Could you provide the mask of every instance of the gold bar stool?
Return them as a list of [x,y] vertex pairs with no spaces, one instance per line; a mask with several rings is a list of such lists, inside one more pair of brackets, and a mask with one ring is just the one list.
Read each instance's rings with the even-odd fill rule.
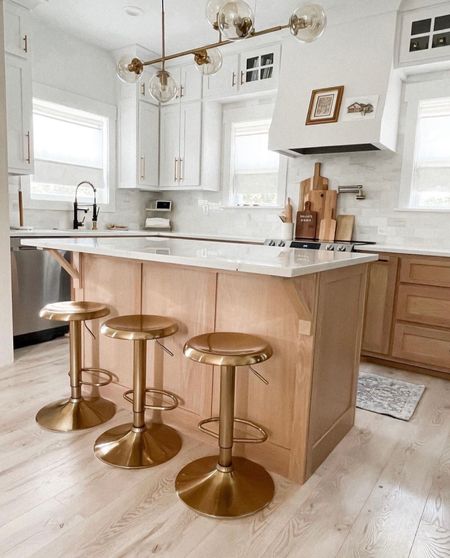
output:
[[[219,442],[219,456],[210,456],[198,459],[185,466],[176,477],[175,486],[179,497],[191,508],[204,515],[220,518],[235,518],[250,515],[265,507],[273,499],[274,485],[272,478],[263,467],[245,458],[232,456],[233,443],[263,443],[267,438],[267,433],[260,427],[252,422],[234,417],[235,381],[236,366],[249,366],[258,377],[267,383],[261,375],[251,368],[252,364],[260,363],[270,358],[273,353],[269,344],[259,337],[240,333],[225,333],[218,332],[196,336],[185,343],[184,354],[194,361],[221,367],[220,394],[220,406],[219,417],[203,420],[198,424],[201,430],[217,438]],[[256,429],[258,435],[251,438],[234,438],[234,422],[241,423]],[[219,434],[207,428],[207,423],[219,422]]]
[[[113,338],[133,341],[134,346],[133,367],[133,389],[125,392],[123,397],[133,405],[133,422],[114,427],[101,435],[96,441],[94,447],[95,455],[101,460],[111,465],[131,469],[152,467],[166,462],[179,452],[182,442],[176,430],[164,424],[152,422],[145,424],[145,409],[160,411],[172,410],[178,406],[178,399],[171,392],[146,387],[146,349],[147,341],[154,340],[173,357],[173,354],[157,340],[172,335],[179,329],[177,323],[170,318],[152,315],[129,315],[109,319],[102,325],[101,332],[105,335]],[[146,404],[146,393],[162,397],[167,397],[169,404],[151,405]]]
[[[40,318],[69,322],[70,336],[70,378],[71,394],[70,398],[61,400],[43,407],[36,415],[36,420],[39,425],[52,431],[65,432],[75,431],[94,427],[105,422],[114,416],[116,408],[114,403],[100,397],[83,397],[81,393],[82,385],[101,387],[109,384],[112,380],[112,374],[106,370],[98,368],[82,368],[82,339],[81,326],[84,321],[96,319],[109,315],[110,311],[107,306],[96,302],[76,301],[64,301],[46,305],[40,312]],[[95,372],[106,376],[107,380],[96,383],[83,381],[82,376],[83,371]]]

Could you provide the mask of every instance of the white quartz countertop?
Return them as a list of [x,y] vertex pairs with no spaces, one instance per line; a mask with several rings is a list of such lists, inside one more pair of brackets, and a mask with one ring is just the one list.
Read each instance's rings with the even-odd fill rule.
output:
[[450,257],[450,246],[434,247],[422,247],[411,245],[394,245],[374,244],[372,245],[365,245],[356,248],[358,252],[393,253],[431,256],[446,257]]
[[295,277],[376,261],[379,257],[374,254],[348,253],[273,247],[225,242],[204,241],[189,239],[148,237],[146,238],[58,238],[22,239],[23,245],[45,248],[145,261],[154,261],[180,265],[200,267],[286,277]]
[[220,235],[216,235],[197,233],[170,232],[166,231],[162,232],[153,230],[88,230],[80,229],[76,230],[72,229],[38,229],[28,230],[10,229],[10,238],[40,238],[44,237],[55,238],[66,237],[70,238],[103,237],[170,237],[219,241],[258,244],[263,244],[265,239],[247,237]]

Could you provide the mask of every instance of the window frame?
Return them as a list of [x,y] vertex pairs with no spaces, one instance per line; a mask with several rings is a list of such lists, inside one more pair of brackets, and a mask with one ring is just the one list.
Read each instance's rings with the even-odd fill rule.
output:
[[277,194],[278,204],[274,205],[237,205],[231,201],[232,188],[231,171],[231,155],[232,147],[231,143],[232,137],[233,124],[245,121],[252,122],[271,120],[274,109],[274,102],[254,106],[250,105],[237,107],[224,105],[222,121],[223,133],[222,176],[223,196],[222,207],[234,209],[278,209],[283,208],[286,197],[287,185],[287,176],[288,162],[287,157],[280,154],[280,162],[278,174],[278,189]]
[[398,211],[424,212],[427,213],[450,213],[450,208],[415,207],[411,205],[411,199],[416,150],[420,102],[424,100],[450,97],[450,79],[435,79],[427,81],[411,82],[405,85],[405,102],[407,103],[406,112],[404,136],[404,143],[402,161],[400,188],[398,207]]
[[[115,106],[69,92],[57,89],[43,84],[33,83],[33,98],[52,103],[61,105],[65,107],[99,115],[107,119],[108,123],[108,145],[107,186],[109,193],[109,200],[107,204],[101,203],[101,212],[115,212],[115,206],[117,183],[117,107]],[[24,201],[24,207],[28,209],[67,211],[72,210],[73,202],[69,201],[46,199],[32,199],[31,194],[31,176],[26,176],[21,179]],[[74,194],[77,185],[74,184]]]

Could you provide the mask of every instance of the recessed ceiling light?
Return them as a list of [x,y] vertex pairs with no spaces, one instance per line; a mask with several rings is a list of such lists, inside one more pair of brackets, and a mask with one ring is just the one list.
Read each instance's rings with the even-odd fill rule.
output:
[[144,11],[141,7],[129,5],[124,7],[124,10],[127,15],[134,17],[138,17],[144,15]]

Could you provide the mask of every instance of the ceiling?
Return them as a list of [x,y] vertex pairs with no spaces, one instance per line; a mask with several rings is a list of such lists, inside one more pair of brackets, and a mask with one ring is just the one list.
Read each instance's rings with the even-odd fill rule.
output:
[[[108,50],[112,50],[133,44],[139,44],[155,52],[160,52],[161,35],[160,28],[160,0],[45,0],[32,11],[37,17],[74,35]],[[168,53],[186,49],[216,40],[217,36],[208,23],[205,17],[206,0],[165,0],[167,48]],[[254,9],[256,3],[256,28],[260,29],[288,22],[289,16],[296,7],[301,4],[303,0],[247,0]],[[135,17],[126,14],[124,9],[128,6],[138,7],[143,11],[143,15]],[[343,0],[322,0],[321,4],[327,7]]]

